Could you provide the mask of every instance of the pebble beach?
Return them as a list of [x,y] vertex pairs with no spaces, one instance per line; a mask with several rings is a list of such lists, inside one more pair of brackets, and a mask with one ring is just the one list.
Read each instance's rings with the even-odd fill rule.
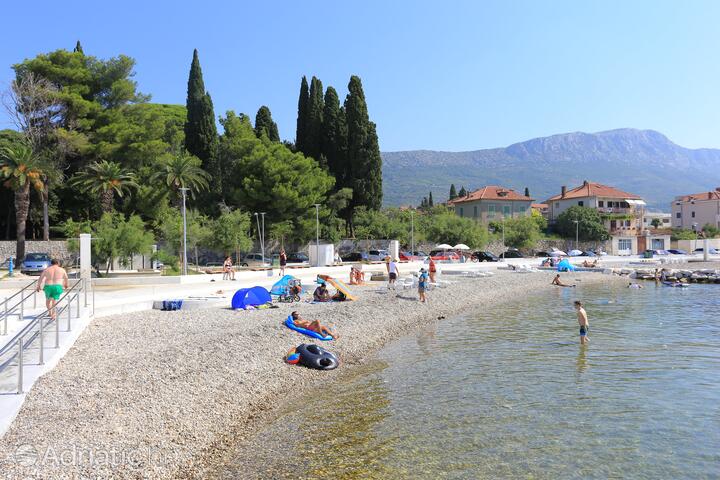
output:
[[[415,289],[388,290],[380,283],[351,288],[358,301],[326,304],[293,303],[266,310],[236,311],[225,308],[173,312],[151,311],[95,319],[56,368],[36,382],[10,429],[0,441],[0,468],[3,478],[205,478],[233,445],[247,438],[289,395],[298,395],[329,382],[343,370],[365,362],[388,341],[436,320],[512,299],[539,289],[549,289],[554,272],[527,274],[500,272],[490,278],[445,277],[451,284],[428,292],[429,304],[419,304]],[[340,369],[332,371],[317,371],[283,363],[283,356],[290,348],[313,340],[288,329],[281,323],[292,310],[335,328],[342,338],[320,344],[340,357]],[[625,281],[617,277],[594,273],[566,274],[582,283]]]

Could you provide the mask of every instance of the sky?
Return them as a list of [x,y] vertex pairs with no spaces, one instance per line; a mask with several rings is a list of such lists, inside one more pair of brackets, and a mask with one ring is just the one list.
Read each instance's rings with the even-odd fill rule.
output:
[[[294,140],[300,78],[314,75],[337,89],[343,99],[351,74],[361,76],[371,119],[377,124],[381,151],[424,149],[458,151],[500,147],[531,138],[573,131],[593,132],[626,127],[660,130],[677,144],[692,148],[720,146],[720,1],[537,1],[312,1],[204,1],[127,0],[119,2],[37,0],[33,2],[9,2],[1,8],[6,20],[0,30],[0,84],[4,90],[13,77],[11,64],[60,48],[71,50],[79,39],[86,54],[106,59],[123,53],[137,60],[135,77],[141,92],[151,94],[154,102],[184,104],[193,48],[198,48],[206,86],[214,101],[216,116],[232,110],[254,116],[260,105],[268,105],[284,139]],[[1,112],[0,128],[10,127],[6,113]]]

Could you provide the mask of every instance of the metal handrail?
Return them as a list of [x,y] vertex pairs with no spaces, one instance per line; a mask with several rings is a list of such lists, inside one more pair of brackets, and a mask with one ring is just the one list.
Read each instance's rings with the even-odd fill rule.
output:
[[[17,309],[20,308],[20,318],[24,317],[24,303],[31,295],[35,295],[36,291],[33,290],[30,295],[25,296],[23,292],[36,284],[40,279],[36,279],[11,296],[4,299],[0,304],[0,319],[3,323],[3,331],[2,335],[7,335],[7,325],[8,317],[14,314]],[[9,302],[19,295],[21,296],[20,300],[12,307],[8,307]],[[36,307],[36,297],[34,297],[34,307]]]
[[[17,394],[23,393],[23,372],[24,368],[23,355],[24,350],[38,338],[40,342],[39,349],[39,364],[44,364],[44,341],[43,334],[46,326],[55,322],[55,348],[59,348],[59,331],[60,315],[67,311],[67,331],[71,331],[72,301],[76,301],[78,318],[80,313],[80,293],[84,290],[87,294],[87,286],[84,279],[80,279],[66,291],[56,303],[55,308],[55,320],[50,315],[50,308],[46,310],[37,316],[27,325],[14,335],[12,339],[0,349],[0,356],[4,355],[17,345],[17,352],[0,365],[0,372],[5,368],[17,357],[18,373],[18,383]],[[65,306],[59,305],[65,300]],[[50,321],[45,322],[46,318]],[[24,338],[29,335],[28,339]]]

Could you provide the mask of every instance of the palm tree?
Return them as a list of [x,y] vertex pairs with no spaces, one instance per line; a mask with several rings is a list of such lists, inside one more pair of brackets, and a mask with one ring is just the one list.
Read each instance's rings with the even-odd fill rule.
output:
[[201,163],[200,159],[185,152],[173,156],[161,164],[161,169],[152,176],[151,181],[156,182],[162,182],[168,186],[173,192],[177,193],[180,188],[188,188],[192,191],[199,191],[207,189],[211,176],[200,167]]
[[108,213],[113,211],[114,197],[116,193],[121,198],[125,192],[138,187],[134,180],[134,175],[119,164],[115,162],[102,161],[91,164],[85,171],[77,173],[70,183],[83,190],[100,196],[102,211]]
[[17,258],[21,260],[25,257],[25,244],[26,226],[30,204],[30,190],[31,186],[41,192],[44,188],[42,162],[40,158],[34,154],[32,148],[25,144],[19,144],[15,146],[3,148],[0,154],[0,174],[5,180],[4,185],[14,191],[14,201],[16,216],[16,236],[17,240],[16,253]]

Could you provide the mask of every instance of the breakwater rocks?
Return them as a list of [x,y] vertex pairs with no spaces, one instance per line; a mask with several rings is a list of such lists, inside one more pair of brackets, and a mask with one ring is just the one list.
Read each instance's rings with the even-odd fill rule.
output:
[[645,269],[634,269],[625,268],[621,269],[615,269],[616,273],[640,280],[655,280],[678,281],[690,283],[701,283],[720,284],[720,269],[671,269],[667,268]]

